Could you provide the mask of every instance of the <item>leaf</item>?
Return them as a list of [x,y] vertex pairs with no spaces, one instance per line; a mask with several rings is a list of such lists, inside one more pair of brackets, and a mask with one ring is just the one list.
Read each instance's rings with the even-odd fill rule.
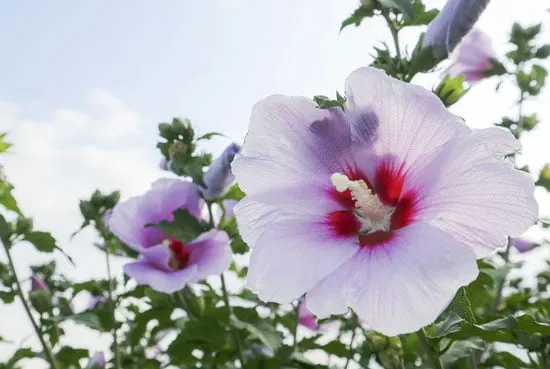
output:
[[218,136],[226,137],[224,134],[216,132],[209,132],[197,138],[196,141],[205,140],[209,140],[213,137]]
[[12,233],[12,229],[11,225],[10,225],[2,214],[0,214],[0,240],[4,241],[5,244],[7,240],[8,240]]
[[352,25],[359,26],[363,20],[364,18],[371,17],[374,15],[374,8],[372,7],[361,6],[355,10],[348,18],[343,21],[341,25],[340,30],[341,31],[346,27],[350,25]]
[[237,183],[229,189],[223,197],[222,200],[229,199],[235,200],[239,200],[239,201],[244,198],[245,194],[240,188]]
[[21,212],[17,204],[16,200],[11,193],[14,187],[6,181],[2,181],[0,176],[0,205],[3,205],[7,210],[15,212],[21,215]]
[[230,324],[236,328],[241,329],[248,331],[250,335],[258,339],[267,347],[273,351],[276,351],[282,344],[282,337],[278,331],[270,324],[264,321],[258,321],[253,324],[240,320],[233,316],[231,316],[230,320]]
[[25,358],[31,359],[37,357],[37,353],[33,352],[33,350],[29,348],[19,348],[13,355],[10,359],[7,364],[8,368],[13,366],[18,362],[23,359],[27,359]]
[[415,16],[412,20],[404,20],[403,27],[409,26],[426,25],[430,23],[439,13],[439,9],[431,9],[427,11],[426,10],[425,6],[421,0],[414,0],[413,5]]
[[466,290],[463,286],[457,292],[450,306],[451,311],[453,311],[459,315],[460,317],[464,319],[470,323],[475,323],[475,317],[472,311],[470,301],[468,298]]
[[182,242],[185,243],[189,242],[196,238],[202,233],[208,230],[209,226],[205,223],[202,223],[185,209],[179,209],[173,212],[174,218],[172,221],[162,221],[157,224],[147,224],[146,227],[153,226],[157,228],[167,235],[175,237]]
[[474,337],[474,338],[467,340],[454,342],[451,346],[441,357],[442,365],[446,368],[462,359],[470,357],[473,353],[481,351],[484,349],[483,340]]
[[412,4],[411,0],[377,0],[383,7],[396,9],[400,11],[403,15],[404,20],[412,21],[415,17],[415,11]]
[[513,369],[517,369],[531,368],[535,367],[531,364],[523,361],[523,360],[508,352],[493,352],[484,362],[484,367],[500,366],[504,368]]
[[550,164],[545,164],[544,166],[539,173],[539,177],[535,184],[546,189],[546,191],[550,192]]
[[4,133],[0,134],[0,153],[2,153],[8,150],[12,145],[4,140],[4,139],[7,135],[7,133]]
[[63,368],[79,367],[79,360],[85,358],[89,358],[89,351],[86,349],[75,348],[67,346],[63,346],[56,354],[56,358],[59,363],[63,364]]
[[234,253],[237,254],[244,254],[249,251],[249,247],[248,246],[244,241],[241,236],[236,236],[231,242],[231,247]]
[[39,251],[46,252],[51,252],[55,249],[56,245],[56,241],[51,234],[47,232],[33,231],[34,232],[29,232],[24,235],[24,239],[29,242],[33,244]]
[[66,320],[70,320],[78,324],[80,324],[92,329],[99,331],[107,331],[102,325],[100,319],[97,314],[91,311],[87,311],[67,317],[55,319],[60,322]]

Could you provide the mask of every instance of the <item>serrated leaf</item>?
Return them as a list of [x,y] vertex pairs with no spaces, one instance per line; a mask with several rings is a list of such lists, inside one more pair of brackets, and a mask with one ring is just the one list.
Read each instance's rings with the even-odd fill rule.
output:
[[189,211],[185,209],[179,209],[173,212],[174,218],[172,221],[162,221],[157,224],[147,224],[146,227],[153,226],[157,228],[167,235],[175,237],[179,240],[184,243],[190,242],[196,238],[202,233],[209,229],[208,225],[199,221],[199,220],[189,213]]
[[53,252],[56,246],[56,242],[52,235],[47,232],[33,231],[34,232],[29,232],[24,235],[24,239],[29,242],[33,244],[39,251],[46,252]]
[[374,9],[370,7],[361,6],[355,10],[350,16],[343,21],[341,25],[340,30],[341,31],[346,27],[350,25],[352,25],[359,26],[363,20],[364,19],[368,17],[372,17],[374,14]]

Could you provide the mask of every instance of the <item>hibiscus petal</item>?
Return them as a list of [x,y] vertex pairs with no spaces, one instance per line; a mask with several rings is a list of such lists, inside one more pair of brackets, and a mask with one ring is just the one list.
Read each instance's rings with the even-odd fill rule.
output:
[[460,119],[448,111],[437,96],[423,88],[403,82],[387,76],[383,71],[369,67],[364,67],[352,72],[346,81],[346,89],[348,112],[356,118],[353,129],[368,145],[372,145],[374,153],[381,157],[390,156],[395,159],[397,166],[403,165],[402,170],[406,171],[420,156],[433,151],[458,134],[470,131]]
[[166,237],[156,227],[145,227],[146,224],[154,224],[164,220],[172,219],[172,214],[176,209],[185,208],[196,217],[200,216],[201,201],[196,186],[190,183],[175,179],[161,179],[153,183],[151,190],[141,196],[133,197],[116,205],[109,220],[109,228],[121,241],[138,251],[160,243]]
[[135,280],[139,285],[148,285],[155,290],[164,293],[173,293],[183,288],[187,283],[191,282],[196,278],[197,270],[197,266],[193,265],[180,271],[169,271],[160,269],[150,263],[145,258],[134,262],[124,265],[124,271],[127,275]]
[[336,269],[357,251],[359,247],[356,238],[336,238],[329,234],[326,226],[314,220],[303,219],[294,221],[284,221],[272,224],[266,232],[261,235],[251,253],[249,270],[247,280],[248,287],[257,293],[262,300],[283,303],[287,303],[300,296]]
[[230,266],[232,259],[231,249],[228,236],[225,232],[217,230],[212,230],[201,235],[195,240],[186,246],[190,252],[189,264],[197,266],[197,272],[193,281],[201,280],[211,275],[215,275],[220,274]]
[[[340,171],[349,151],[351,136],[348,118],[340,108],[328,109],[319,109],[309,98],[275,95],[262,100],[253,107],[249,129],[240,155],[237,156],[232,164],[232,169],[243,191],[250,194],[286,187],[298,181],[321,184],[330,184],[329,177],[335,171]],[[265,175],[257,175],[260,170]]]
[[534,198],[534,183],[528,173],[514,169],[503,157],[520,149],[519,142],[509,133],[497,127],[481,130],[476,130],[448,144],[423,168],[419,168],[410,178],[410,185],[419,189],[416,219],[428,221],[451,234],[460,241],[471,247],[479,258],[487,256],[497,248],[505,246],[507,242],[506,236],[519,236],[535,223],[538,215],[538,206]]
[[416,223],[398,231],[387,243],[373,248],[362,248],[336,271],[315,286],[306,296],[307,306],[315,315],[322,317],[345,312],[349,306],[372,328],[384,334],[391,336],[415,331],[433,322],[451,301],[458,288],[471,282],[477,277],[478,271],[474,254],[467,248],[442,231],[425,223]]

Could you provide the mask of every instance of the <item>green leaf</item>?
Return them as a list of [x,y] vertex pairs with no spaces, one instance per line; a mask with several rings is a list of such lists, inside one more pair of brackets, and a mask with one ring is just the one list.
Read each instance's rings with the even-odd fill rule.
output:
[[539,173],[539,177],[535,184],[546,189],[546,191],[550,192],[550,164],[545,164],[544,166]]
[[467,340],[454,342],[448,350],[441,356],[441,360],[443,367],[447,368],[456,363],[462,359],[469,358],[473,353],[478,352],[484,350],[483,340],[475,337]]
[[249,247],[248,246],[244,241],[241,236],[237,236],[231,240],[231,247],[234,253],[237,254],[244,254],[249,251]]
[[2,153],[8,150],[12,145],[4,140],[7,135],[7,133],[3,133],[1,134],[0,135],[0,153]]
[[471,323],[475,323],[475,317],[472,311],[470,301],[468,298],[466,290],[463,286],[457,292],[454,299],[450,305],[450,310],[455,312],[462,318]]
[[244,199],[245,194],[240,188],[237,183],[229,189],[223,197],[222,200],[229,199],[236,200],[240,201],[243,197]]
[[2,181],[0,176],[0,205],[3,205],[7,210],[15,212],[21,215],[21,212],[17,204],[16,200],[11,193],[14,187],[6,181]]
[[12,229],[11,225],[10,225],[2,214],[0,214],[0,240],[4,241],[5,244],[6,242],[12,234]]
[[91,311],[84,311],[86,312],[79,313],[68,317],[64,317],[55,319],[59,321],[70,320],[76,323],[98,331],[107,331],[103,326],[99,317],[97,314]]
[[439,9],[431,9],[426,11],[425,6],[421,0],[414,0],[413,5],[415,16],[413,19],[403,21],[403,27],[409,26],[426,25],[430,23],[439,13]]
[[499,366],[505,368],[511,369],[515,369],[534,368],[532,364],[526,362],[512,354],[508,352],[493,352],[484,362],[484,367],[490,367]]
[[273,351],[276,351],[282,344],[282,337],[280,333],[270,324],[264,321],[258,321],[253,324],[240,320],[233,316],[231,316],[230,321],[231,325],[238,329],[243,329],[249,332],[251,336],[256,338],[260,340],[264,345]]
[[23,359],[27,359],[25,358],[31,359],[37,357],[37,353],[33,352],[33,350],[29,348],[19,348],[13,355],[7,363],[8,367],[12,367],[18,362]]
[[57,352],[56,357],[57,361],[61,364],[63,364],[62,368],[69,368],[73,367],[78,368],[80,359],[89,358],[89,352],[87,349],[83,349],[75,348],[67,346],[64,346]]
[[33,244],[39,251],[46,252],[51,252],[55,249],[56,245],[56,241],[51,234],[47,232],[34,231],[28,233],[24,235],[24,239],[29,242]]
[[363,20],[368,17],[372,17],[374,14],[374,8],[371,6],[364,6],[362,5],[354,11],[351,15],[342,22],[340,29],[341,32],[346,26],[352,25],[359,26]]
[[400,11],[403,15],[404,20],[412,21],[415,17],[415,11],[411,0],[377,0],[383,7],[396,9]]
[[184,243],[190,242],[196,238],[202,233],[208,230],[209,226],[205,223],[201,222],[185,209],[179,209],[173,212],[174,218],[172,221],[162,221],[157,224],[148,224],[145,226],[153,226],[157,228],[167,235],[175,237],[179,240]]
[[205,140],[209,140],[216,136],[219,136],[226,137],[224,134],[216,132],[209,132],[197,138],[196,141]]

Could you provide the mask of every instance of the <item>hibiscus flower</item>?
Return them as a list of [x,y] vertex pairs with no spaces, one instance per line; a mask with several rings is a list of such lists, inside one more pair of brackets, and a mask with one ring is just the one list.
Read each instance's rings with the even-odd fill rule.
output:
[[536,220],[538,208],[533,196],[534,183],[528,174],[514,169],[505,156],[519,150],[519,142],[508,132],[499,128],[472,130],[447,110],[435,95],[421,87],[396,80],[373,68],[360,68],[346,79],[346,108],[319,109],[309,98],[276,95],[259,102],[253,108],[249,129],[241,152],[234,160],[232,168],[240,187],[248,195],[234,208],[242,236],[252,249],[247,284],[262,300],[288,303],[305,293],[308,309],[319,318],[346,312],[350,306],[364,322],[374,329],[388,335],[412,332],[434,321],[453,298],[458,288],[472,282],[478,275],[476,259],[487,256],[507,244],[507,237],[521,234]]

